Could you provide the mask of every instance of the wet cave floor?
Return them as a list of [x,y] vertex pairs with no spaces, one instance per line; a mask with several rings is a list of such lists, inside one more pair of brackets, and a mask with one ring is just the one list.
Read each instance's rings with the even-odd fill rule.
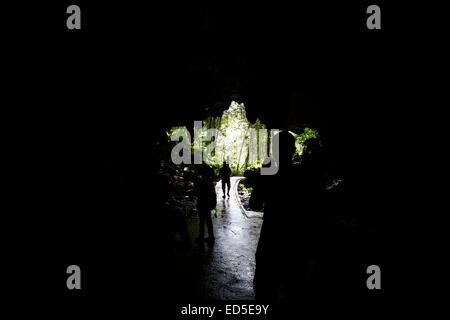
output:
[[[215,239],[214,243],[207,242],[199,243],[194,240],[198,237],[199,219],[195,217],[186,217],[186,222],[191,244],[190,251],[178,245],[175,249],[175,271],[180,279],[177,288],[179,297],[186,299],[215,300],[254,300],[253,281],[255,269],[255,255],[262,223],[262,212],[245,211],[238,198],[237,189],[238,184],[242,177],[231,177],[231,185],[230,196],[224,199],[220,181],[216,186],[217,200],[216,212],[212,215],[212,219]],[[208,236],[207,227],[204,236]]]

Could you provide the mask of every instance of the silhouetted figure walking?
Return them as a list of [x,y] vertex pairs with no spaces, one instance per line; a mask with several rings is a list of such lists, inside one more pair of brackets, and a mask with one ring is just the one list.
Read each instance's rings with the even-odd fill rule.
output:
[[223,198],[225,198],[226,190],[226,186],[228,186],[228,190],[227,194],[229,198],[230,194],[229,196],[230,188],[230,182],[231,170],[225,160],[222,167],[219,171],[219,174],[221,177],[222,182]]
[[196,240],[201,242],[204,240],[205,226],[205,221],[208,229],[208,241],[214,241],[214,236],[211,216],[211,212],[216,206],[217,201],[214,182],[214,172],[210,167],[206,165],[202,165],[199,169],[198,175],[195,182],[195,186],[197,198],[197,211],[198,209],[200,223],[199,228],[199,236]]

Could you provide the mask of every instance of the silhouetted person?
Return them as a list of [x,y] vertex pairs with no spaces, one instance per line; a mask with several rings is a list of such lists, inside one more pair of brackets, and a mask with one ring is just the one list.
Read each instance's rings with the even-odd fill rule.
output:
[[308,285],[311,281],[314,265],[315,237],[317,236],[315,219],[319,205],[320,184],[318,177],[318,171],[314,166],[314,161],[308,159],[299,166],[293,165],[292,158],[295,152],[295,139],[289,132],[280,132],[279,137],[279,158],[276,162],[279,171],[274,175],[258,176],[249,203],[250,207],[254,209],[261,209],[264,205],[264,221],[262,226],[256,254],[256,266],[254,282],[255,295],[257,299],[269,299],[273,300],[296,297],[298,290],[308,290]]
[[[229,198],[230,186],[230,182],[231,170],[225,160],[222,167],[219,171],[219,174],[221,178],[222,182],[223,198],[225,198],[225,193],[226,195],[227,194]],[[226,193],[226,186],[228,186],[228,192]]]
[[211,216],[211,212],[216,206],[217,198],[215,190],[214,179],[214,172],[209,166],[205,165],[201,165],[199,168],[198,175],[195,181],[195,186],[197,198],[197,211],[198,209],[200,223],[199,228],[199,236],[196,241],[202,242],[204,239],[204,235],[205,221],[208,229],[208,240],[213,242],[214,236]]

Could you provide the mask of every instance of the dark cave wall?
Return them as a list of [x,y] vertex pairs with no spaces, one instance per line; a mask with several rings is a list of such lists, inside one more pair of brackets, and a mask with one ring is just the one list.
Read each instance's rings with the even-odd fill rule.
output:
[[[285,6],[259,5],[248,8],[227,3],[218,8],[187,5],[180,7],[167,4],[170,8],[143,10],[138,6],[125,8],[104,6],[91,13],[89,26],[92,37],[75,36],[53,37],[50,32],[29,40],[29,50],[22,51],[22,62],[10,81],[21,84],[14,97],[26,108],[19,110],[14,134],[23,135],[25,143],[17,144],[16,149],[26,150],[26,154],[17,156],[20,168],[12,173],[26,191],[16,203],[26,202],[29,225],[22,228],[23,215],[18,213],[18,235],[32,236],[23,247],[33,252],[24,266],[35,265],[35,261],[43,261],[42,287],[58,286],[65,281],[64,268],[74,261],[89,264],[91,277],[99,279],[98,287],[108,288],[108,280],[116,276],[114,269],[104,271],[105,266],[114,265],[130,277],[109,291],[112,296],[119,288],[126,292],[134,292],[133,283],[157,291],[152,279],[142,279],[141,274],[169,274],[171,259],[158,246],[167,242],[167,222],[158,207],[163,191],[154,174],[163,155],[159,146],[165,139],[165,131],[172,125],[193,125],[193,121],[221,114],[233,100],[245,103],[248,118],[252,123],[258,118],[270,128],[298,130],[305,126],[318,129],[327,148],[335,173],[351,179],[350,191],[361,197],[359,211],[380,219],[388,216],[385,196],[392,180],[385,168],[391,166],[391,150],[385,147],[385,141],[390,141],[391,122],[391,112],[401,101],[388,100],[389,91],[395,89],[395,78],[386,79],[386,67],[381,64],[393,53],[380,49],[378,45],[384,41],[384,49],[390,45],[382,35],[367,34],[360,30],[364,21],[339,18],[346,12],[345,16],[360,17],[364,6],[353,8],[343,4],[328,5],[326,12],[320,5]],[[55,269],[62,270],[61,280],[46,283]],[[104,23],[119,14],[123,17],[118,24]],[[33,181],[23,187],[22,181]],[[47,47],[53,50],[34,50]],[[144,262],[150,255],[151,263]],[[403,142],[394,140],[394,146]]]

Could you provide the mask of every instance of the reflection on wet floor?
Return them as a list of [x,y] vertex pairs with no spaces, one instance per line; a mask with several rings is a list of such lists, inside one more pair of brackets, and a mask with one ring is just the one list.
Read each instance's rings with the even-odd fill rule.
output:
[[[215,236],[215,243],[193,243],[193,247],[189,254],[179,261],[180,267],[193,268],[193,272],[198,274],[198,283],[194,283],[196,294],[199,298],[227,300],[247,300],[254,299],[253,284],[255,265],[255,254],[262,222],[261,215],[245,215],[240,206],[236,191],[237,184],[241,177],[232,177],[230,197],[222,198],[223,194],[220,182],[216,185],[217,199],[216,213],[213,217],[213,225]],[[195,239],[198,231],[198,219],[189,219],[188,226],[191,239]]]

